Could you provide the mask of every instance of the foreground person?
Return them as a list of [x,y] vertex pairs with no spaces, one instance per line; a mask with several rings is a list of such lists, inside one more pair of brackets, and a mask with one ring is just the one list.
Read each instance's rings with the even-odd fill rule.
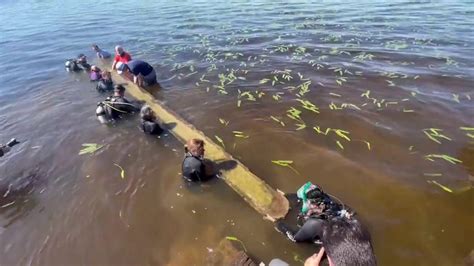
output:
[[318,253],[308,258],[305,262],[304,266],[319,266],[325,253],[330,266],[350,266],[354,265],[361,266],[373,266],[377,265],[376,260],[371,243],[370,235],[357,220],[353,219],[339,218],[333,218],[326,222],[325,223],[321,238],[323,246]]
[[88,65],[87,58],[84,54],[79,54],[77,58],[75,59],[70,59],[65,62],[65,66],[66,70],[70,72],[85,71],[89,71],[91,67],[89,63]]
[[158,135],[162,133],[164,129],[162,129],[157,121],[156,115],[149,105],[144,105],[141,109],[140,111],[141,125],[142,130],[146,133],[152,135]]
[[10,151],[12,147],[20,143],[14,138],[4,145],[2,144],[0,144],[0,157],[1,157]]
[[123,63],[127,63],[132,59],[131,55],[124,50],[121,46],[117,45],[115,48],[115,53],[114,61],[112,65],[112,70],[114,70],[117,68],[117,64],[120,62]]
[[93,44],[91,49],[95,51],[98,58],[103,59],[107,59],[111,57],[111,54],[109,52],[105,51],[100,48],[99,47],[97,44]]
[[125,88],[121,85],[114,85],[114,94],[98,104],[96,110],[96,115],[99,121],[103,124],[115,121],[121,119],[124,115],[129,114],[135,112],[138,108],[134,105],[129,102],[124,96]]
[[204,159],[204,151],[205,153],[204,145],[204,141],[200,139],[190,139],[185,146],[185,155],[184,159],[182,163],[182,170],[183,178],[189,181],[197,182],[198,181],[206,181],[210,179],[214,176],[214,171],[213,166],[210,162]]
[[149,86],[153,85],[157,83],[156,77],[156,73],[152,66],[146,62],[139,60],[132,60],[125,64],[123,63],[117,63],[117,72],[124,75],[127,78],[131,80],[140,87]]

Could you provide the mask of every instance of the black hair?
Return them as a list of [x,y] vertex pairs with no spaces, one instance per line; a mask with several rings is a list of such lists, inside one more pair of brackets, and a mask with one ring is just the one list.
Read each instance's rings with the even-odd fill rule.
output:
[[336,266],[344,266],[348,265],[355,266],[376,266],[376,261],[371,242],[371,238],[369,232],[364,228],[360,222],[355,219],[337,218],[333,218],[326,222],[323,228],[322,241],[327,255]]
[[118,85],[114,85],[114,91],[124,92],[125,91],[125,87],[123,85],[117,84]]

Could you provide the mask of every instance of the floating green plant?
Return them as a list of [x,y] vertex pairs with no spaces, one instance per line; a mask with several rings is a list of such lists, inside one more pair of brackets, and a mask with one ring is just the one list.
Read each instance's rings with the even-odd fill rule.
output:
[[89,154],[93,154],[97,151],[103,147],[103,145],[101,145],[94,143],[85,143],[81,145],[85,148],[83,148],[80,150],[79,155]]

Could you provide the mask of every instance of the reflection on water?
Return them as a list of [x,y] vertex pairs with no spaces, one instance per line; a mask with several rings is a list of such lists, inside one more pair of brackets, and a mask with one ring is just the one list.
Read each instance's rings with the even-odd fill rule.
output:
[[[221,139],[227,151],[274,187],[291,192],[310,179],[356,209],[371,231],[380,265],[458,265],[473,249],[473,145],[473,23],[474,5],[461,2],[433,3],[286,3],[242,2],[217,3],[196,1],[175,2],[42,2],[25,0],[2,2],[0,53],[0,141],[16,137],[23,142],[0,161],[0,220],[2,227],[0,240],[2,263],[44,265],[101,264],[201,265],[223,237],[233,234],[244,242],[251,255],[264,261],[279,257],[293,263],[295,256],[304,257],[314,252],[312,246],[289,243],[219,179],[201,186],[187,187],[179,176],[183,145],[168,134],[155,138],[141,134],[135,117],[111,127],[101,127],[95,120],[95,104],[106,96],[97,94],[85,75],[65,73],[62,66],[64,60],[84,51],[94,61],[90,43],[97,43],[110,52],[115,44],[121,44],[136,57],[150,62],[157,68],[161,89],[152,91],[155,96],[217,141]],[[105,146],[95,155],[77,155],[82,143],[98,143]],[[295,171],[272,164],[271,160],[291,160]],[[126,170],[123,180],[115,164]],[[433,181],[453,191],[449,193]]]

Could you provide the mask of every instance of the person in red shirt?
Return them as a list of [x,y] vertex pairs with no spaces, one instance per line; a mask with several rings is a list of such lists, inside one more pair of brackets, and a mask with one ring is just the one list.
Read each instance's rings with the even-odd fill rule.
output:
[[125,63],[125,64],[129,62],[132,59],[129,53],[126,52],[122,47],[117,45],[115,48],[115,52],[116,52],[114,59],[113,66],[112,64],[112,69],[116,69],[116,66],[118,62]]

